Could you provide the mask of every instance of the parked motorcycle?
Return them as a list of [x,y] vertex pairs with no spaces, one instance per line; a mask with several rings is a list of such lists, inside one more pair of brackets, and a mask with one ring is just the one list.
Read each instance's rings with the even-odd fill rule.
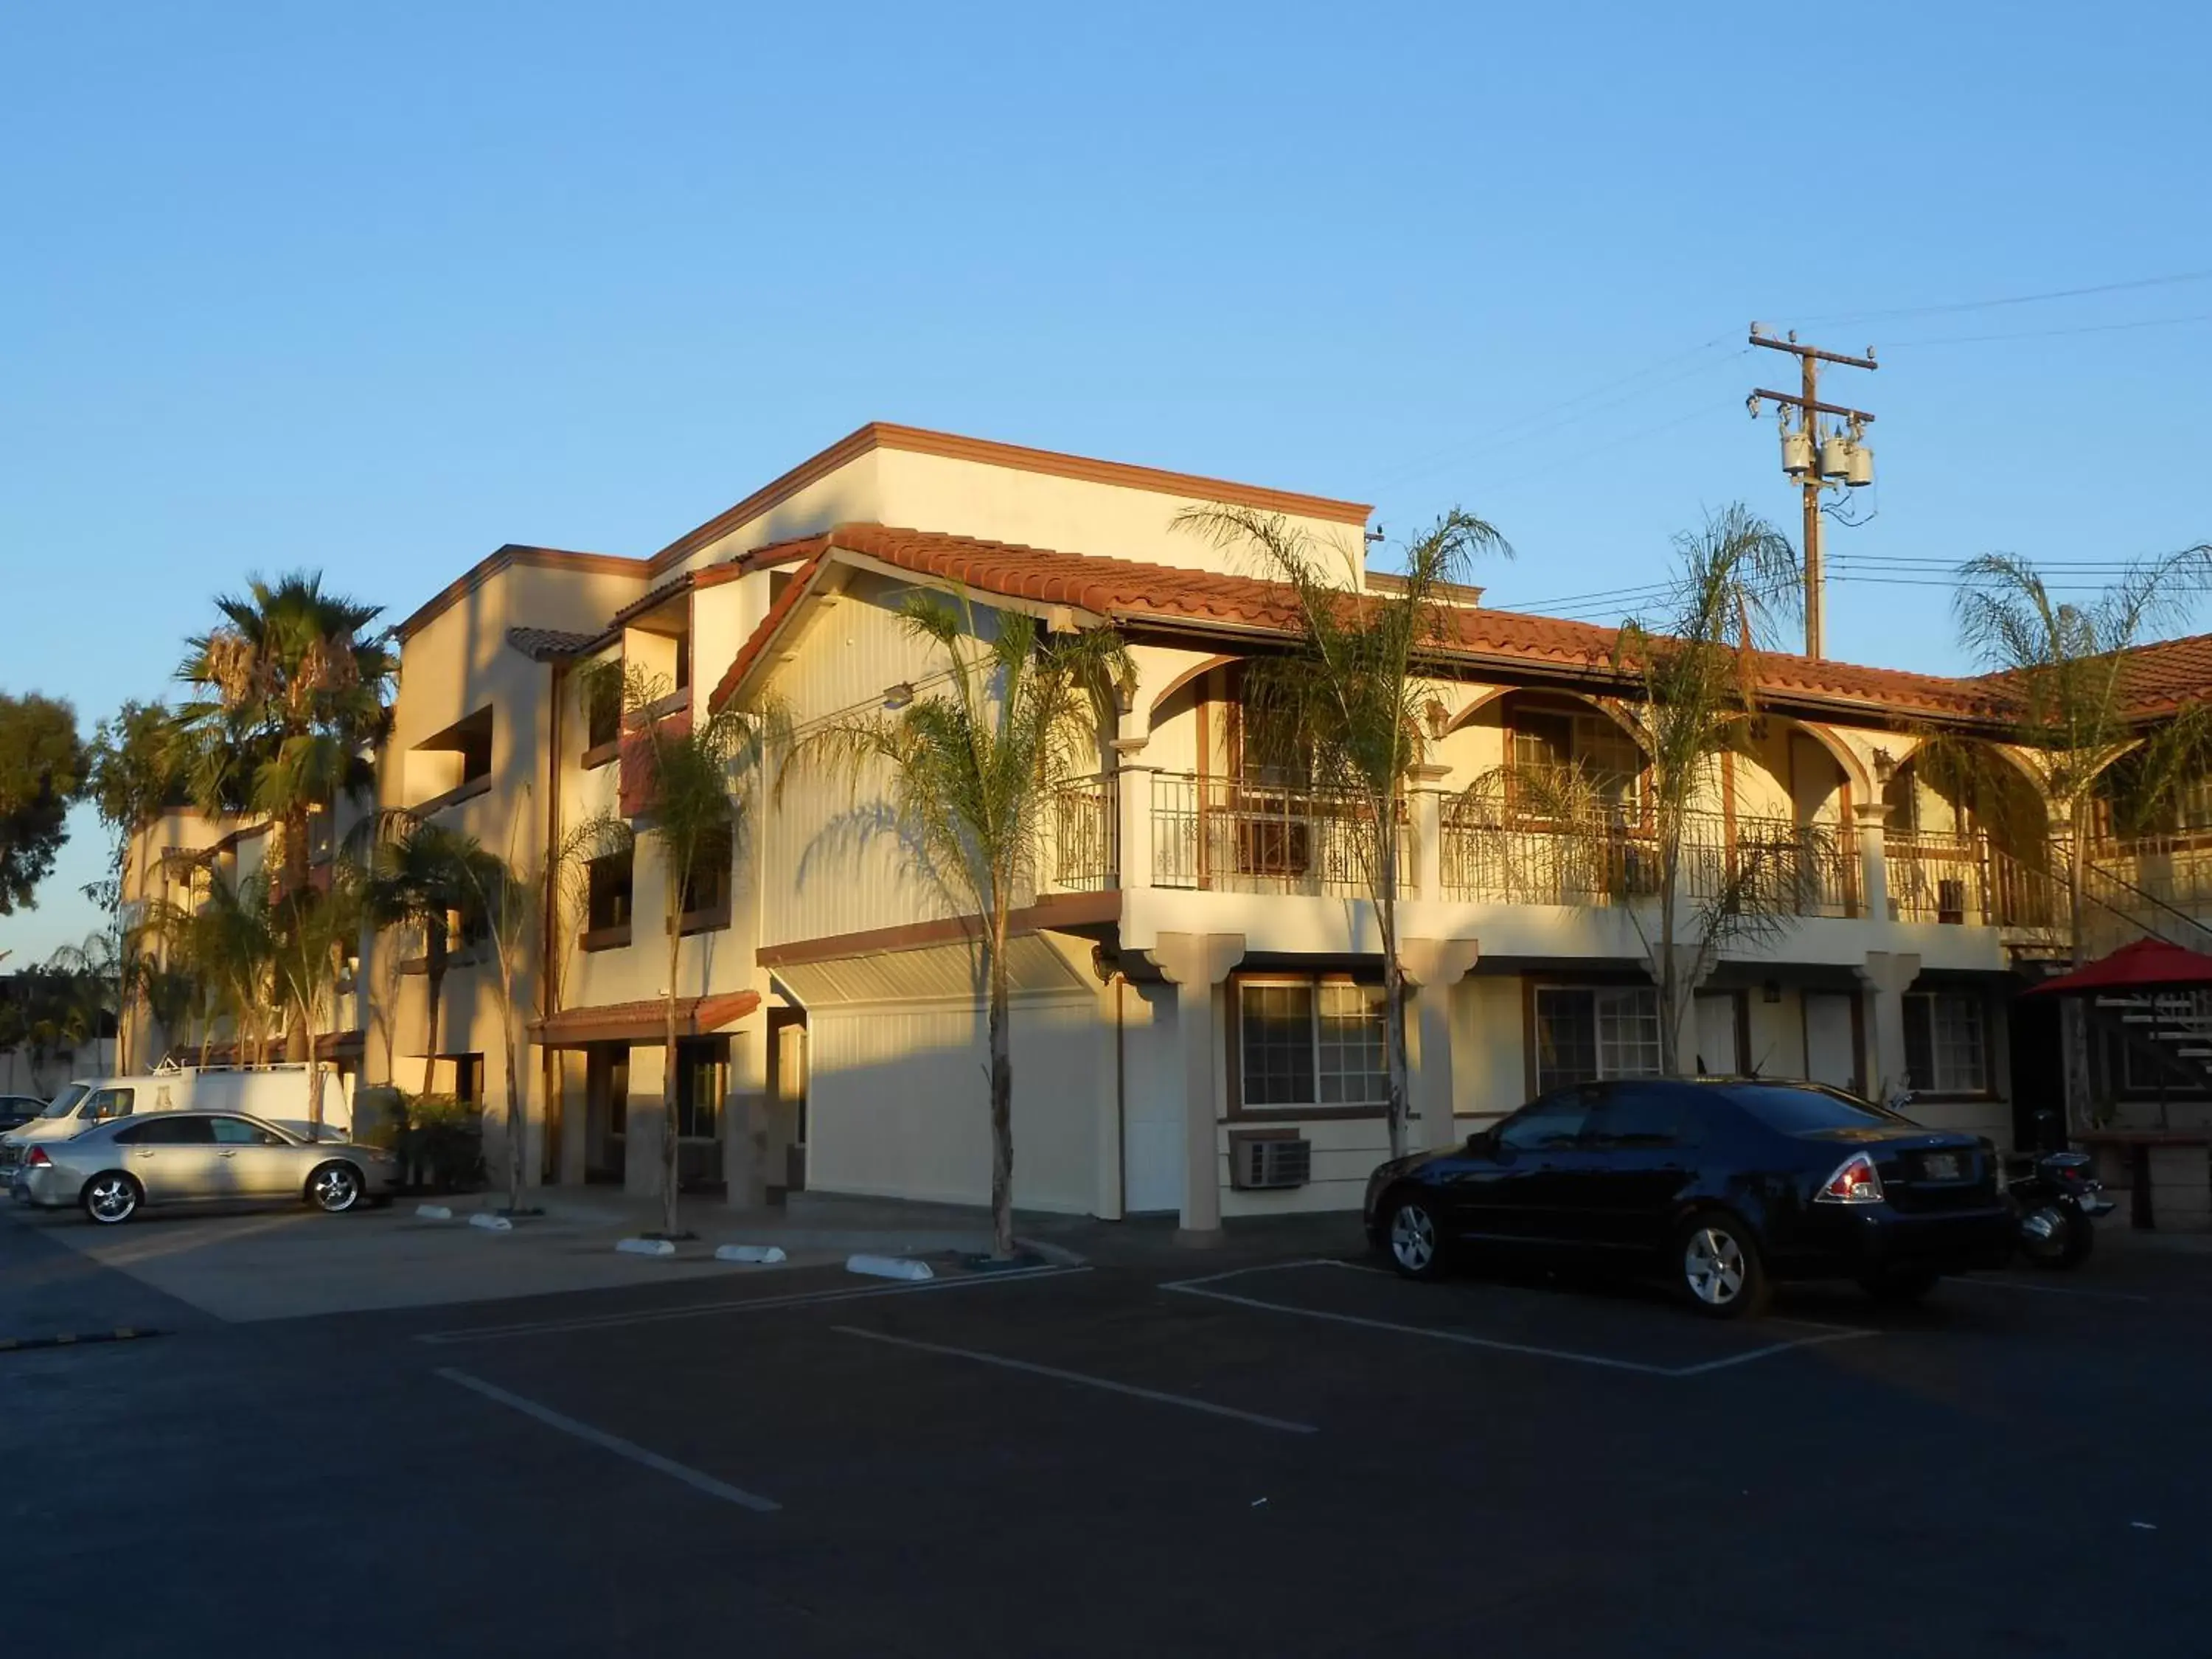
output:
[[[2089,1153],[2049,1150],[2016,1155],[2007,1163],[2005,1190],[2018,1218],[2018,1244],[2024,1257],[2033,1267],[2051,1270],[2074,1269],[2088,1258],[2094,1247],[2094,1220],[2112,1212],[2115,1204],[2102,1195],[2102,1185],[2090,1172],[2094,1162]],[[2056,1139],[2053,1115],[2045,1114],[2045,1139]]]

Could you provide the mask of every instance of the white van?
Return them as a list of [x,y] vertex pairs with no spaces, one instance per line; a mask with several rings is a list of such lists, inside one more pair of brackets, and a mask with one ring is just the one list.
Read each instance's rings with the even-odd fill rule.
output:
[[[168,1068],[148,1074],[108,1079],[73,1079],[63,1087],[40,1115],[0,1138],[0,1170],[14,1167],[25,1147],[35,1142],[66,1139],[97,1122],[120,1116],[187,1109],[240,1112],[306,1135],[309,1133],[309,1083],[307,1063],[282,1063],[255,1066]],[[344,1139],[351,1126],[351,1079],[326,1072],[322,1083],[322,1137]]]

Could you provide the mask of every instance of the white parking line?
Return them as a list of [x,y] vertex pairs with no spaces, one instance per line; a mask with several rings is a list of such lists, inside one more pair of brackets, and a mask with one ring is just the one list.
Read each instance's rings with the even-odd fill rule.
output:
[[987,1352],[913,1340],[842,1325],[831,1328],[840,1334],[905,1348],[951,1357],[1223,1417],[1273,1430],[1300,1434],[1317,1433],[1314,1425],[1278,1419],[1212,1402]]
[[759,1513],[777,1513],[781,1506],[772,1500],[739,1489],[611,1434],[580,1422],[458,1370],[441,1367],[435,1374],[545,1425],[669,1476],[708,1495]]
[[1317,1259],[1264,1265],[1161,1285],[1163,1290],[1242,1306],[1358,1328],[1376,1329],[1469,1347],[1552,1359],[1604,1369],[1671,1378],[1695,1376],[1798,1349],[1876,1335],[1875,1331],[1853,1328],[1825,1328],[1821,1334],[1771,1345],[1721,1358],[1685,1366],[1668,1366],[1571,1350],[1565,1350],[1273,1302],[1203,1287],[1252,1273],[1343,1264]]
[[787,1294],[630,1312],[416,1334],[413,1340],[440,1346],[507,1338],[619,1328],[724,1314],[889,1296],[919,1294],[1089,1273],[1089,1267],[1048,1266],[914,1284]]

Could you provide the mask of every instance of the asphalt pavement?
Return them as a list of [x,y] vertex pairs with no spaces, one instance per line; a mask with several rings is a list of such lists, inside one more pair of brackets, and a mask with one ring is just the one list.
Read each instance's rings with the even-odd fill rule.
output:
[[152,1328],[163,1336],[0,1353],[10,1652],[504,1655],[1363,1655],[1397,1650],[1522,1655],[2203,1655],[2211,1650],[2212,1424],[2202,1406],[2212,1336],[2212,1256],[2112,1245],[2076,1277],[2005,1274],[1945,1285],[1923,1309],[1881,1310],[1847,1289],[1791,1291],[1757,1325],[1711,1324],[1651,1292],[1488,1276],[1415,1286],[1375,1269],[1343,1221],[1244,1231],[1218,1252],[1176,1251],[1162,1230],[1094,1228],[1089,1261],[896,1285],[820,1266],[303,1317],[230,1322],[0,1215],[0,1336]]

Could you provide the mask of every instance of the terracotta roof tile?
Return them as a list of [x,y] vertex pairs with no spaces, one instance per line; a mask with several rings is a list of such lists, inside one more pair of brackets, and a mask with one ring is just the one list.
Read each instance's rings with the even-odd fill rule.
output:
[[[1287,586],[1258,578],[1035,548],[957,535],[866,524],[847,524],[824,534],[757,550],[744,557],[745,567],[808,561],[717,684],[713,706],[725,702],[800,599],[819,561],[836,548],[984,593],[1079,608],[1122,623],[1200,623],[1279,635],[1297,626],[1297,610]],[[1757,674],[1766,694],[1784,702],[1850,704],[1908,718],[2002,720],[2007,704],[2001,677],[1948,677],[1807,658],[1786,653],[1760,653]],[[1504,666],[1555,666],[1601,674],[1610,672],[1617,630],[1606,626],[1472,606],[1449,611],[1456,649],[1471,661]],[[2145,713],[2201,696],[2212,683],[2212,635],[2144,648],[2140,697]]]
[[507,634],[507,644],[524,654],[541,662],[576,654],[600,635],[568,630],[523,626],[510,627]]

